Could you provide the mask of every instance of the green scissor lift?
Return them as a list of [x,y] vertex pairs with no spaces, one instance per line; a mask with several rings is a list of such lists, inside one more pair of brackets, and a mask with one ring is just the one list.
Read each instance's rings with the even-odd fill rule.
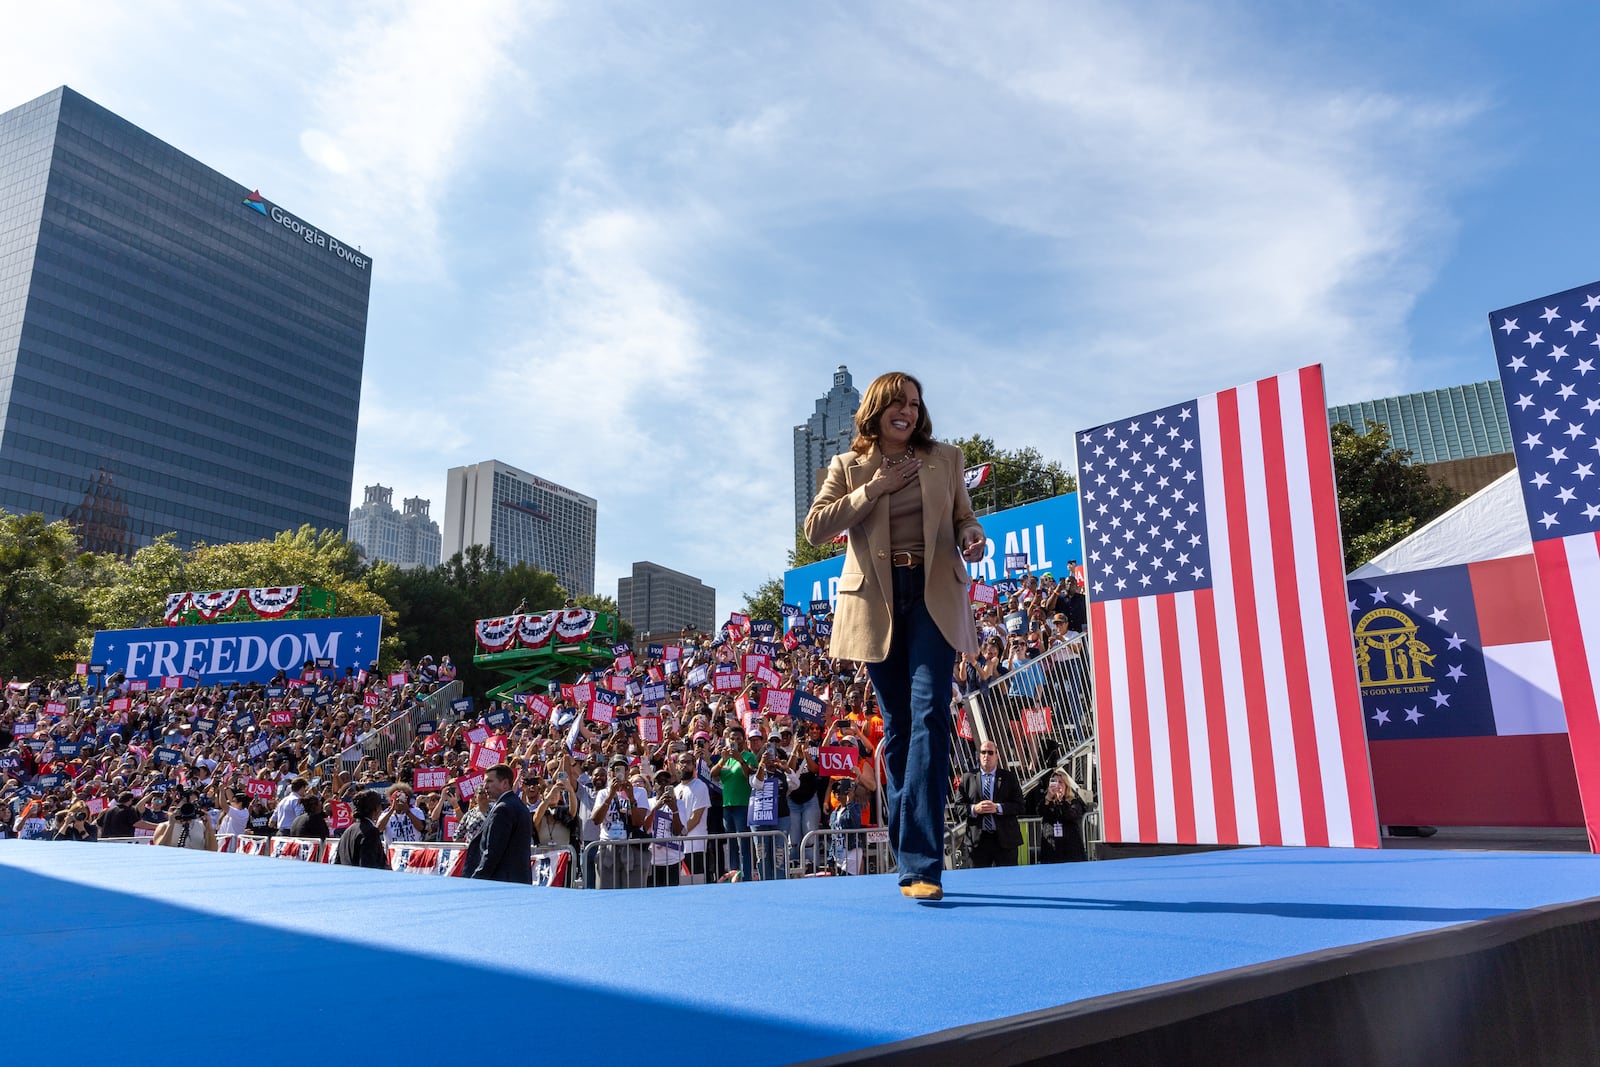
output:
[[474,666],[505,676],[503,680],[487,692],[488,699],[503,699],[520,692],[546,691],[550,682],[610,663],[615,658],[611,647],[618,643],[618,618],[609,614],[597,613],[593,629],[581,642],[564,643],[554,636],[541,648],[512,647],[499,652],[483,652],[481,642],[473,659]]

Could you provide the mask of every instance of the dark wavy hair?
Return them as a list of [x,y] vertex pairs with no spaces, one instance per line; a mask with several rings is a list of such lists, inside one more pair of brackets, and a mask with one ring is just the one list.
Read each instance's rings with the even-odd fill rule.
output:
[[916,388],[920,401],[918,422],[911,432],[910,445],[917,449],[930,449],[934,443],[931,419],[922,385],[916,378],[903,372],[890,372],[878,376],[868,387],[855,416],[856,436],[852,444],[852,451],[863,455],[878,443],[880,418],[893,401],[902,396],[908,383]]

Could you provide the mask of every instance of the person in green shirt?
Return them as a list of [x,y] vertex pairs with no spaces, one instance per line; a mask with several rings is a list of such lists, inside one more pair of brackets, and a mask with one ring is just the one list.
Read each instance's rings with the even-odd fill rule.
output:
[[[758,764],[757,756],[747,747],[744,729],[731,724],[724,730],[724,745],[719,757],[709,770],[721,781],[723,828],[725,833],[748,833],[748,807],[751,793],[750,778]],[[752,878],[752,843],[750,838],[742,837],[729,843],[729,851],[725,859],[725,866],[733,867],[733,852],[737,853],[739,870],[743,881]]]

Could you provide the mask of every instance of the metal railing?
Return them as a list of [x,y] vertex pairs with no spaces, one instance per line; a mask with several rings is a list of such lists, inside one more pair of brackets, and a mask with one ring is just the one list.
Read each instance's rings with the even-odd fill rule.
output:
[[[405,842],[388,845],[387,856],[391,869],[398,872],[451,877],[466,877],[465,862],[469,843],[451,842]],[[530,856],[534,886],[569,888],[576,884],[577,854],[571,846],[533,846]]]
[[[788,837],[782,830],[754,830],[745,832],[711,835],[601,840],[586,843],[583,850],[583,880],[586,888],[605,889],[641,888],[692,883],[703,873],[704,880],[750,880],[780,880],[788,878]],[[704,843],[703,861],[693,862],[694,853],[686,853],[685,843]]]
[[329,775],[335,769],[350,770],[366,757],[373,757],[381,773],[388,774],[390,756],[408,751],[416,738],[416,728],[419,723],[431,720],[437,722],[441,729],[456,718],[450,704],[459,697],[463,688],[460,680],[453,680],[440,686],[428,694],[417,698],[417,702],[401,710],[388,720],[361,735],[335,755],[326,757],[314,765],[306,776]]
[[820,857],[818,872],[825,872],[835,875],[857,875],[898,873],[898,865],[889,843],[887,828],[882,827],[864,827],[847,829],[823,828],[807,833],[801,843],[801,854],[811,850]]
[[[1065,766],[1090,799],[1098,794],[1098,780],[1094,750],[1095,734],[1088,646],[1079,636],[995,678],[955,702],[952,724],[952,765],[958,774],[978,770],[977,749],[985,741],[993,741],[1000,752],[1002,763],[1016,771],[1025,790],[1030,789],[1057,767]],[[962,737],[963,723],[972,738]]]

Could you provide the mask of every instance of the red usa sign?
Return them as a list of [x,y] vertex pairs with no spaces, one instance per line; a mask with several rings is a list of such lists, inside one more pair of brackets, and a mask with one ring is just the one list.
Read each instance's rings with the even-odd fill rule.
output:
[[294,721],[294,712],[291,710],[274,710],[269,712],[268,717],[269,722],[273,725],[292,725]]
[[271,800],[276,794],[276,784],[273,780],[252,778],[246,780],[246,792],[250,797]]
[[851,779],[856,777],[859,751],[855,746],[821,746],[818,757],[818,771],[823,777]]

